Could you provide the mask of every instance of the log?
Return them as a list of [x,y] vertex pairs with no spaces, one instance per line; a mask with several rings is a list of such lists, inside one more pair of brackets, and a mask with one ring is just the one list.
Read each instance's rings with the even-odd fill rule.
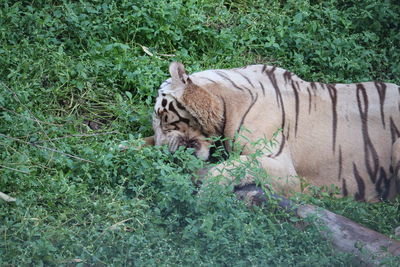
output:
[[286,198],[272,193],[267,196],[261,188],[254,185],[247,185],[239,188],[235,188],[235,194],[241,199],[252,205],[260,205],[267,202],[271,198],[278,202],[278,205],[287,212],[295,215],[300,218],[305,219],[309,217],[314,217],[315,219],[311,221],[316,225],[318,230],[327,240],[331,241],[334,247],[340,251],[352,254],[364,265],[369,266],[377,266],[383,263],[384,259],[400,255],[400,242],[365,227],[347,218],[322,208],[311,205],[298,205]]

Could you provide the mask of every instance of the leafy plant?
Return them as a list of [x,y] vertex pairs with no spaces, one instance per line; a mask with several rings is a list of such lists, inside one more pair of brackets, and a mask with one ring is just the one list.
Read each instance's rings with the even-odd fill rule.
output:
[[[183,61],[189,72],[212,68],[235,67],[253,63],[275,64],[293,71],[305,79],[327,82],[348,82],[379,80],[400,83],[399,19],[400,8],[395,1],[293,1],[270,1],[252,0],[240,1],[182,0],[160,1],[98,1],[41,0],[37,1],[0,1],[0,191],[17,198],[15,203],[0,203],[0,266],[38,265],[218,265],[271,265],[275,266],[352,265],[351,256],[339,254],[310,226],[300,232],[287,216],[274,206],[248,208],[234,197],[229,189],[215,184],[204,189],[201,196],[194,194],[197,189],[191,182],[193,173],[205,164],[181,149],[172,156],[165,148],[142,147],[139,138],[151,134],[150,117],[158,86],[168,77],[167,68],[171,60]],[[321,198],[304,197],[305,201],[325,207],[390,236],[399,224],[399,201],[374,205],[326,196]],[[125,139],[132,146],[122,153],[117,146]],[[245,171],[246,165],[236,172]]]

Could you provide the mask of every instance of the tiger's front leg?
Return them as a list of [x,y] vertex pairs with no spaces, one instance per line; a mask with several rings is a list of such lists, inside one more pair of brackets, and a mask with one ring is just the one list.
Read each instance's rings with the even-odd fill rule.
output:
[[[209,170],[204,182],[211,177],[219,177],[219,183],[225,185],[242,186],[257,183],[261,183],[273,189],[277,193],[287,196],[295,192],[301,192],[301,185],[300,180],[295,170],[292,162],[290,156],[282,153],[279,157],[276,158],[265,156],[255,159],[251,156],[243,155],[237,159],[221,163]],[[259,171],[260,169],[265,172],[263,176]]]

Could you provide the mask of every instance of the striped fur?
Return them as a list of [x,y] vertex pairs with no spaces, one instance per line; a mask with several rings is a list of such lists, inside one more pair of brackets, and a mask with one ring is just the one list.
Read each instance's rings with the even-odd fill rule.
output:
[[[194,147],[197,156],[204,159],[209,159],[210,136],[222,136],[241,144],[243,148],[242,160],[256,149],[247,143],[256,141],[262,138],[270,139],[279,128],[278,144],[273,151],[266,151],[260,161],[261,165],[275,180],[270,183],[272,187],[283,192],[300,191],[300,179],[304,179],[307,183],[317,186],[327,186],[334,185],[340,188],[343,196],[351,196],[358,200],[371,202],[394,197],[399,191],[400,147],[400,87],[394,84],[378,82],[371,82],[348,84],[327,84],[305,81],[289,71],[272,66],[262,65],[253,65],[238,69],[209,70],[187,75],[182,64],[174,62],[170,65],[171,78],[161,85],[155,107],[153,119],[154,141],[156,145],[167,144],[172,152],[180,146]],[[224,142],[225,149],[231,152],[230,142]],[[226,167],[224,162],[215,169]],[[243,183],[253,182],[251,178]],[[235,139],[238,134],[244,137]]]

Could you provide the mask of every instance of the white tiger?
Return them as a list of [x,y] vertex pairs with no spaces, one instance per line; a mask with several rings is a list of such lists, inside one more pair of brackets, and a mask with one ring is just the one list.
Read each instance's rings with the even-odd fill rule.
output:
[[[304,81],[294,74],[286,70],[272,66],[262,65],[254,65],[233,69],[208,70],[187,75],[182,63],[173,62],[169,67],[171,78],[165,81],[159,89],[153,116],[154,137],[147,138],[147,142],[157,145],[168,144],[170,151],[175,151],[180,145],[193,148],[197,156],[205,160],[209,159],[211,142],[209,137],[220,136],[242,144],[241,161],[247,160],[248,155],[256,149],[248,144],[263,138],[269,139],[280,129],[277,139],[279,143],[272,152],[265,150],[259,160],[260,164],[272,178],[270,186],[276,190],[285,193],[301,191],[300,180],[304,179],[307,183],[317,186],[335,186],[341,189],[341,196],[351,196],[358,200],[374,202],[395,197],[400,190],[399,172],[400,164],[400,86],[391,83],[371,82],[348,84],[327,84]],[[232,151],[231,142],[225,141],[224,146],[227,152]],[[209,172],[226,167],[225,161]],[[242,183],[252,183],[252,178]]]

